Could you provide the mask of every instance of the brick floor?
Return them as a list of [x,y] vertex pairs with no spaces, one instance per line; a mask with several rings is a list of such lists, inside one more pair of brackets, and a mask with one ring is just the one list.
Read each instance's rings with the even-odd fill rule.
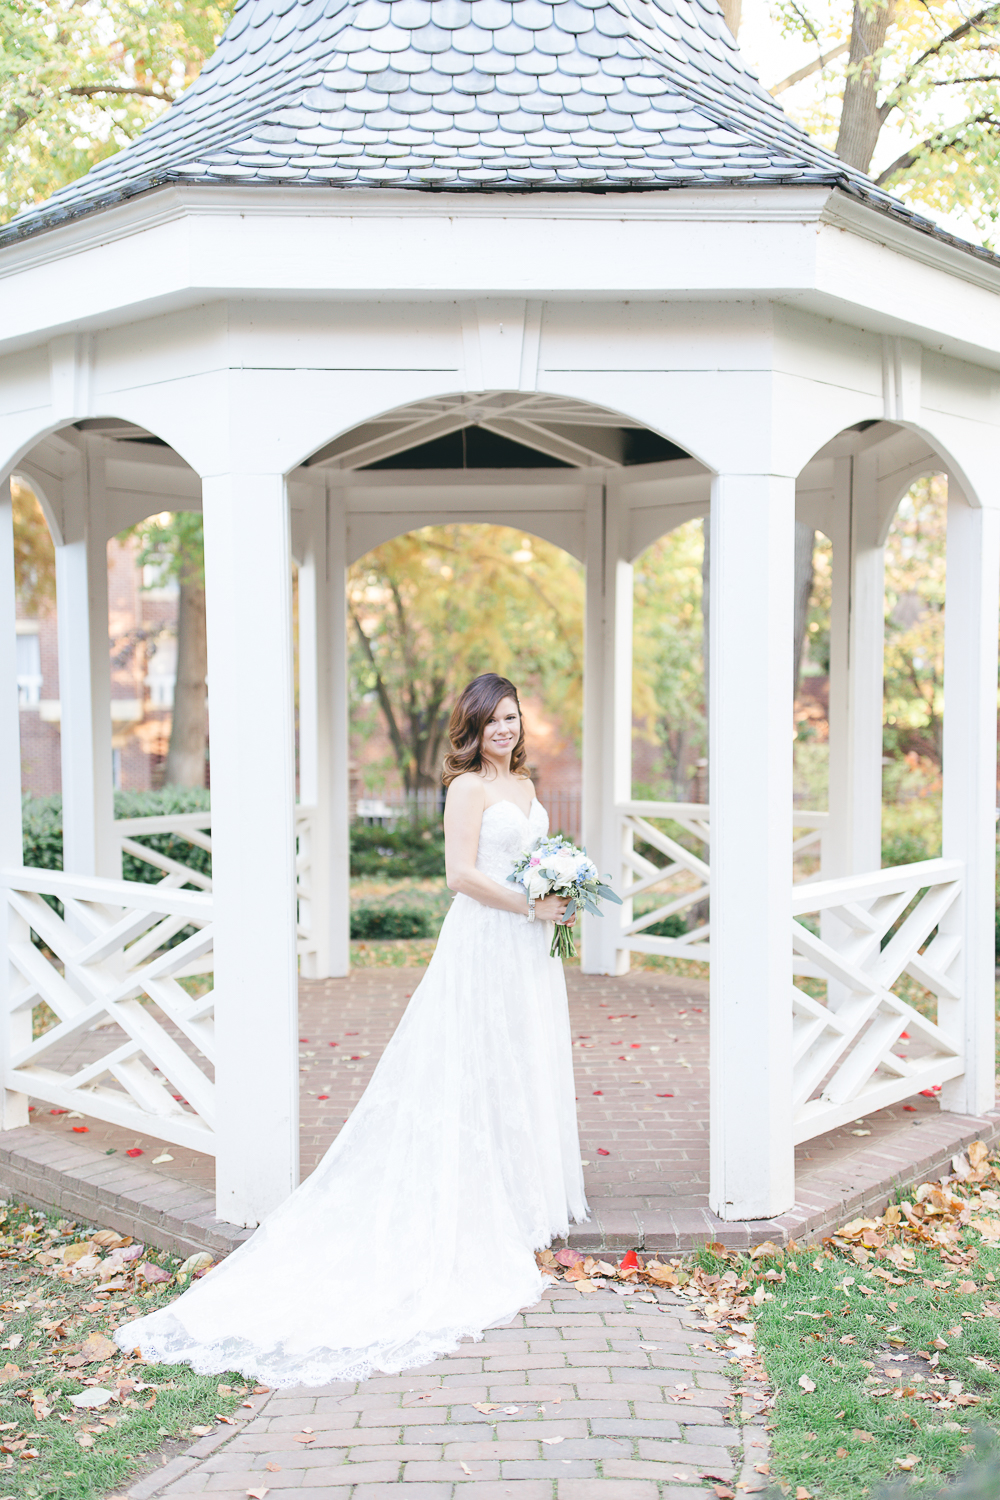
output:
[[[706,1493],[706,1475],[741,1483],[741,1494],[764,1486],[751,1465],[767,1455],[764,1421],[753,1398],[733,1396],[726,1353],[706,1352],[698,1316],[684,1299],[659,1291],[651,1301],[605,1291],[586,1296],[559,1285],[505,1327],[487,1330],[484,1340],[398,1377],[376,1377],[366,1382],[278,1392],[259,1398],[244,1424],[211,1435],[128,1490],[130,1500],[181,1500],[198,1495],[243,1500],[249,1490],[301,1490],[313,1500],[453,1500],[633,1500],[678,1500]],[[582,1370],[576,1363],[583,1325],[595,1361]],[[545,1353],[544,1385],[532,1379],[538,1347]],[[662,1353],[667,1346],[685,1351],[663,1368]],[[473,1403],[498,1408],[480,1412]],[[746,1426],[733,1419],[739,1408]]]
[[[567,969],[582,1151],[593,1221],[571,1231],[571,1242],[582,1247],[681,1249],[713,1239],[735,1246],[819,1233],[853,1211],[883,1207],[895,1185],[941,1172],[953,1153],[978,1136],[993,1141],[1000,1130],[1000,1116],[972,1119],[942,1112],[935,1100],[919,1097],[815,1139],[797,1148],[797,1207],[779,1220],[724,1225],[708,1209],[708,984],[642,971],[610,979]],[[85,1174],[99,1198],[119,1215],[115,1223],[165,1245],[199,1244],[212,1234],[213,1159],[94,1119],[71,1120],[39,1103],[31,1116],[32,1161],[16,1167],[4,1159],[4,1141],[16,1143],[20,1131],[0,1137],[0,1182],[29,1197],[32,1174],[67,1173],[81,1143],[91,1148]],[[348,979],[300,982],[300,1110],[302,1175],[312,1171],[356,1104],[424,969],[361,969]],[[59,1207],[87,1217],[87,1193],[61,1178]],[[98,1034],[84,1034],[71,1057],[80,1066],[108,1045]],[[40,1165],[38,1136],[55,1138],[59,1151]],[[178,1183],[197,1190],[185,1207]],[[131,1198],[143,1206],[127,1218],[130,1180]],[[141,1158],[124,1159],[128,1148],[142,1151]],[[859,1127],[871,1132],[862,1139],[851,1134]],[[116,1170],[97,1181],[110,1161]],[[86,1135],[71,1129],[86,1124]]]

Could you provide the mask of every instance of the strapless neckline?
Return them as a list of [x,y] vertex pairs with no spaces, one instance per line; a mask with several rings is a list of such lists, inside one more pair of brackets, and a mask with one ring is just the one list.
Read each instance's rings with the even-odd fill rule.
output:
[[514,807],[526,821],[530,821],[532,811],[538,802],[537,797],[533,797],[527,813],[523,812],[516,802],[508,798],[500,799],[496,802],[487,806],[484,810],[484,814],[494,808],[506,805]]

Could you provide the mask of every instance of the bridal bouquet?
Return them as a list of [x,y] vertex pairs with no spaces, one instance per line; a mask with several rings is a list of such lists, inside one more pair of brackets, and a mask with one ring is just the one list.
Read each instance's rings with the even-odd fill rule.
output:
[[622,905],[621,900],[601,877],[584,850],[578,848],[561,834],[541,839],[518,859],[508,880],[522,886],[530,897],[540,899],[552,893],[568,897],[569,901],[562,923],[555,924],[550,956],[564,958],[575,956],[576,951],[571,928],[565,924],[579,908],[596,915],[602,915],[597,902],[602,898]]

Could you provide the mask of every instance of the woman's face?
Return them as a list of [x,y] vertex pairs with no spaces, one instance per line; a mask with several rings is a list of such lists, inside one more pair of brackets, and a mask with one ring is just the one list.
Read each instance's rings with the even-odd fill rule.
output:
[[514,699],[508,696],[501,700],[494,710],[483,730],[482,747],[484,756],[494,762],[502,762],[507,760],[517,744],[521,730],[521,722],[517,704]]

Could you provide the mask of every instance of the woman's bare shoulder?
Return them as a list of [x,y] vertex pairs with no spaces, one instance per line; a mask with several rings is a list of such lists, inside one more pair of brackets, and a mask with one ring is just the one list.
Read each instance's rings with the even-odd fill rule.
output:
[[474,772],[463,772],[450,783],[448,790],[448,800],[452,799],[466,807],[485,804],[485,783],[482,777]]

